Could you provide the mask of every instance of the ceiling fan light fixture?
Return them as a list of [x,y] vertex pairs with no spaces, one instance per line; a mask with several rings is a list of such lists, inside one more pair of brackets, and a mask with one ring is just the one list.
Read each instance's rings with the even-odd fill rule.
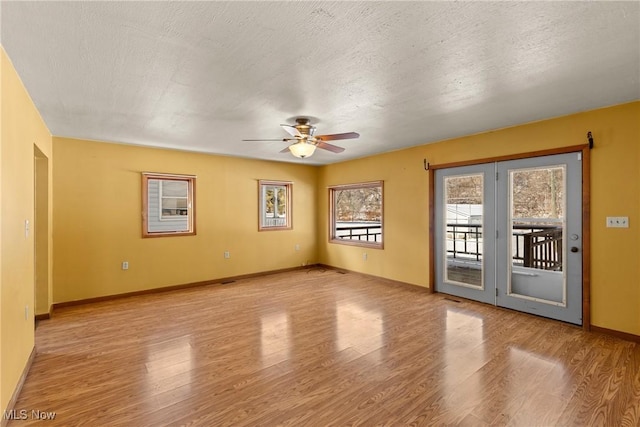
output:
[[315,151],[316,147],[315,145],[305,142],[299,142],[289,146],[289,150],[295,157],[302,158],[310,157]]

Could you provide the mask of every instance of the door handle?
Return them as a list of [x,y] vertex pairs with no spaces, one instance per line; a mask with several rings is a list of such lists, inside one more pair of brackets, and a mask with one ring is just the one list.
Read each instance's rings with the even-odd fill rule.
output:
[[579,248],[575,246],[571,247],[570,251],[574,253],[578,252],[579,250]]

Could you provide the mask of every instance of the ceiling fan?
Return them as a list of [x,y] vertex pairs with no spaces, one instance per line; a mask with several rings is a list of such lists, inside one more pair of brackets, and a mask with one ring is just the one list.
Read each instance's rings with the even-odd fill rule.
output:
[[242,141],[283,141],[291,144],[280,152],[283,153],[289,151],[296,157],[301,158],[305,158],[310,156],[314,153],[316,148],[322,149],[336,153],[344,152],[344,148],[325,142],[327,141],[358,138],[360,135],[355,132],[350,132],[337,134],[319,135],[314,135],[316,127],[310,124],[310,119],[303,117],[298,117],[295,125],[281,124],[280,126],[291,136],[287,138],[275,139],[245,139]]

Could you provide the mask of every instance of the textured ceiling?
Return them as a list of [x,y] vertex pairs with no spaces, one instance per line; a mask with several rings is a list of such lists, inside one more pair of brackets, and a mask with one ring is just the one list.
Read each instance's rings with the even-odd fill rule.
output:
[[[623,102],[640,99],[640,2],[90,2],[1,2],[1,41],[51,132],[55,135],[311,164],[325,164]],[[294,116],[313,116],[319,134],[358,131],[361,139],[335,142],[346,149],[341,155],[318,150],[313,157],[302,160],[278,152],[287,145],[282,142],[242,142],[249,138],[279,138],[287,136],[278,124],[291,123]]]

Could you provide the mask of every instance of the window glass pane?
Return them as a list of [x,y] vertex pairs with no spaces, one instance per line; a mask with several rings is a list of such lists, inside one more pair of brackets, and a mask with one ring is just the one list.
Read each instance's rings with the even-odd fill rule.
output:
[[165,219],[169,217],[182,216],[186,216],[188,213],[188,204],[186,198],[166,198],[166,197],[162,199],[162,218],[160,219]]
[[477,287],[482,287],[483,273],[483,258],[482,254],[483,244],[483,198],[484,190],[482,173],[470,175],[445,177],[445,211],[444,215],[446,231],[444,235],[446,252],[445,281]]
[[174,196],[187,197],[188,193],[188,182],[184,181],[178,181],[162,180],[162,195],[166,197],[167,196]]
[[259,230],[272,229],[272,230],[281,229],[288,229],[292,228],[290,215],[291,191],[291,183],[285,183],[279,185],[273,181],[260,181],[260,213]]
[[[188,181],[168,180],[161,180],[161,198],[160,202],[162,208],[160,214],[160,220],[174,220],[186,222],[189,220],[185,217],[188,213]],[[187,226],[184,224],[176,225],[177,230],[182,230]]]
[[266,187],[266,192],[264,201],[265,205],[264,211],[265,211],[267,217],[270,218],[274,218],[275,206],[274,188],[272,187]]
[[163,209],[186,209],[187,207],[187,199],[185,198],[165,198],[167,197],[163,198],[162,203]]
[[286,214],[286,188],[284,187],[281,187],[277,188],[277,212],[279,217],[284,217]]
[[[540,168],[510,170],[510,217],[512,233],[511,244],[511,274],[509,288],[510,294],[558,303],[562,303],[565,299],[566,285],[563,269],[564,242],[563,235],[565,220],[565,166],[553,166]],[[541,277],[545,280],[536,280]]]
[[345,242],[381,245],[383,241],[382,226],[382,185],[375,185],[356,188],[332,188],[333,214],[334,229],[332,231],[332,240]]

